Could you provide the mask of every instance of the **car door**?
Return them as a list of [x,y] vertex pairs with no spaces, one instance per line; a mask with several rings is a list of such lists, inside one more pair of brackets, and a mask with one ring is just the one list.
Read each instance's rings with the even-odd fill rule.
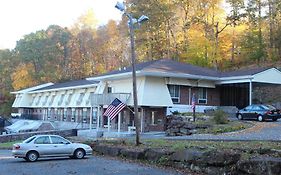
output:
[[251,119],[257,119],[258,114],[261,113],[261,109],[260,106],[257,105],[253,105],[252,108],[251,113],[251,117],[250,115]]
[[247,118],[247,119],[251,118],[251,114],[252,106],[248,106],[246,107],[242,110],[243,118]]
[[62,156],[65,155],[72,155],[73,151],[73,149],[70,142],[67,140],[61,137],[57,136],[50,136],[51,138],[52,143],[53,147],[54,154]]
[[49,136],[39,136],[39,137],[35,139],[33,143],[34,143],[34,149],[38,152],[40,156],[48,156],[52,154],[52,144],[51,144]]

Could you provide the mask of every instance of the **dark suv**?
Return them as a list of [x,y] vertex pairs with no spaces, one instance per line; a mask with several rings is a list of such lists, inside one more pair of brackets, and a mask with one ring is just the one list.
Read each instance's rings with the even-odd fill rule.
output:
[[280,110],[270,105],[259,104],[255,104],[246,107],[240,110],[236,113],[236,115],[239,120],[248,119],[256,119],[259,121],[263,121],[267,119],[271,119],[273,121],[277,121],[277,119],[281,118]]

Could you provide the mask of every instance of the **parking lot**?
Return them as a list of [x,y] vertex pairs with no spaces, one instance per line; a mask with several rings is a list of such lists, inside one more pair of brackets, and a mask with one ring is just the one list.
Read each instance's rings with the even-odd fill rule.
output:
[[32,163],[24,161],[23,159],[19,159],[13,158],[9,150],[0,150],[0,175],[6,175],[10,174],[17,175],[48,175],[52,174],[69,175],[79,174],[80,175],[125,175],[123,174],[130,175],[181,175],[178,172],[160,169],[155,167],[151,167],[146,165],[141,165],[134,163],[130,163],[118,160],[102,157],[91,156],[87,158],[80,160],[71,159],[67,158],[51,159],[42,159]]

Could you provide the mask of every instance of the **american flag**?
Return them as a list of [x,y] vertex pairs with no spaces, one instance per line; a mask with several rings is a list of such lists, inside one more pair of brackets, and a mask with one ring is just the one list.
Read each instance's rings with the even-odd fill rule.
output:
[[192,99],[192,105],[191,106],[192,110],[195,110],[196,104],[196,99],[195,94],[193,94]]
[[116,116],[116,115],[122,111],[122,109],[126,107],[127,106],[123,103],[117,98],[114,99],[114,100],[108,107],[104,113],[103,116],[106,116],[110,118],[110,120],[113,120]]

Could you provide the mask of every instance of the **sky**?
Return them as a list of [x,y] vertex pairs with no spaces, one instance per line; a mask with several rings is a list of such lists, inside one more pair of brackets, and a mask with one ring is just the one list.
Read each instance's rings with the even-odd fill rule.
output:
[[16,41],[20,40],[23,36],[39,30],[46,29],[50,25],[54,24],[63,27],[68,27],[72,25],[76,21],[78,17],[85,13],[88,9],[93,9],[93,10],[98,21],[99,25],[106,24],[108,20],[112,19],[115,20],[120,20],[122,14],[118,10],[114,8],[115,5],[118,0],[0,0],[0,22],[1,26],[0,31],[0,49],[12,49],[16,46]]

